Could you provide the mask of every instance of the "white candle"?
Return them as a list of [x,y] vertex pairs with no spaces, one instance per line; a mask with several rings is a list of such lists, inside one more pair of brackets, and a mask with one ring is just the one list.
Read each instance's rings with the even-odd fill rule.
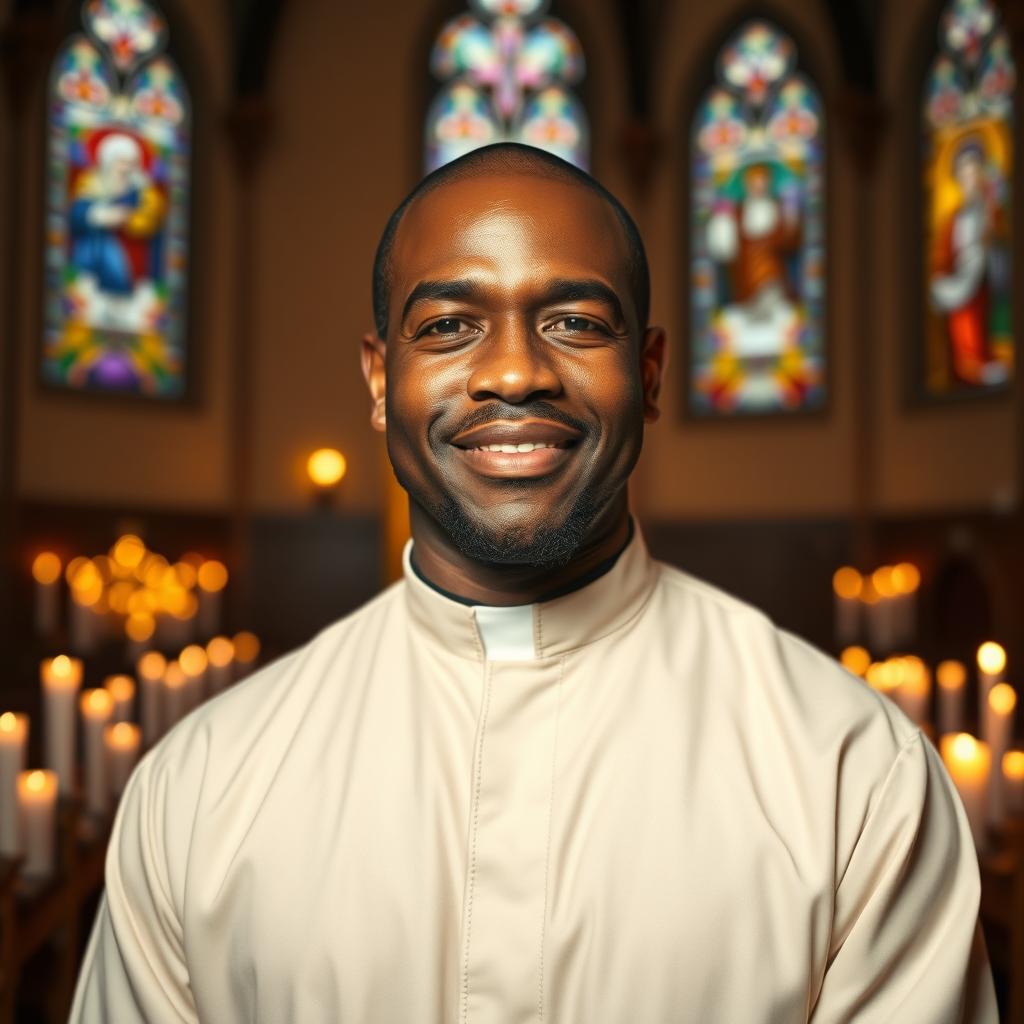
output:
[[931,681],[928,668],[920,658],[909,656],[901,659],[903,672],[900,688],[900,705],[907,716],[918,726],[924,725],[929,717],[931,690]]
[[162,688],[163,710],[163,727],[166,732],[188,712],[188,678],[177,660],[168,662],[164,675]]
[[917,594],[921,581],[920,571],[911,563],[905,562],[892,567],[892,582],[897,595],[893,598],[897,621],[896,642],[903,647],[910,646],[915,641],[917,626]]
[[936,670],[936,678],[938,699],[937,708],[937,731],[940,736],[961,731],[964,726],[964,714],[967,672],[962,662],[952,660],[940,662]]
[[222,593],[228,581],[228,572],[224,564],[217,560],[206,560],[198,567],[197,578],[199,590],[198,619],[198,629],[200,637],[210,637],[221,629],[222,602]]
[[224,636],[217,636],[210,640],[206,647],[206,652],[208,660],[207,679],[211,693],[218,693],[231,683],[233,671],[234,646],[231,640]]
[[161,734],[162,720],[162,682],[166,666],[166,659],[158,651],[150,651],[143,655],[137,663],[137,676],[140,686],[140,720],[143,742],[148,747],[155,743]]
[[1010,747],[1013,729],[1013,720],[1017,699],[1014,689],[1008,683],[1002,682],[994,685],[989,692],[982,728],[982,739],[990,746],[993,764],[1000,769],[991,773],[989,800],[989,820],[996,825],[1001,825],[1006,813],[1002,766],[1003,757]]
[[1011,816],[1024,819],[1024,750],[1009,750],[1003,755],[1002,764],[1002,771],[1007,814]]
[[17,780],[19,773],[25,769],[27,740],[29,723],[28,715],[6,712],[0,715],[0,855],[10,858],[20,854],[17,794]]
[[23,874],[29,877],[45,877],[52,874],[55,866],[56,816],[58,781],[56,774],[48,770],[35,770],[20,772],[17,780],[20,844],[24,857],[21,869]]
[[110,693],[113,703],[111,722],[129,721],[133,719],[134,701],[136,688],[134,680],[130,676],[122,674],[108,676],[104,682],[104,687]]
[[108,775],[111,795],[116,799],[120,797],[137,762],[141,747],[141,731],[138,726],[128,722],[120,722],[106,726],[104,730],[104,743],[106,751]]
[[104,730],[111,720],[114,702],[110,692],[105,688],[83,690],[80,699],[83,729],[85,806],[88,813],[99,816],[105,815],[108,808],[108,785],[106,777],[106,758],[103,737]]
[[205,696],[204,692],[208,665],[208,659],[205,649],[198,645],[189,645],[180,652],[178,661],[186,678],[186,710],[190,711],[201,703]]
[[41,663],[41,678],[43,690],[43,728],[45,752],[44,761],[46,767],[57,773],[61,795],[74,793],[75,780],[74,775],[76,743],[76,697],[82,681],[82,664],[80,660],[62,654],[54,658],[46,659]]
[[59,624],[60,584],[62,572],[61,559],[54,552],[42,552],[33,559],[32,573],[35,584],[35,627],[37,635],[44,637],[51,637],[58,630]]
[[834,625],[835,639],[838,646],[843,647],[856,643],[859,635],[861,624],[861,606],[860,599],[862,591],[863,581],[860,573],[854,567],[846,566],[837,570],[833,577],[834,607]]
[[991,753],[988,745],[966,732],[941,737],[940,749],[944,763],[957,788],[969,821],[977,849],[982,850],[987,847],[987,834],[989,779],[991,771]]
[[233,639],[235,658],[235,679],[241,679],[252,671],[257,661],[260,651],[260,642],[256,635],[247,631],[236,633]]
[[[870,577],[870,584],[864,588],[864,595],[868,602],[868,630],[870,645],[876,655],[891,652],[896,645],[896,611],[894,600],[896,593],[893,581],[893,569],[888,566],[882,566],[875,570]],[[869,600],[873,593],[875,600]]]
[[979,698],[978,711],[979,729],[984,721],[987,711],[988,694],[992,687],[1002,680],[1007,660],[1005,649],[999,644],[993,641],[987,641],[979,646],[976,657],[978,669],[978,694]]

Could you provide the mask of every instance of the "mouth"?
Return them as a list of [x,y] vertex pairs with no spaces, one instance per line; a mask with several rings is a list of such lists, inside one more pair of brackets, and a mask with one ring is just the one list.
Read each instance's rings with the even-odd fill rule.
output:
[[566,463],[582,437],[580,432],[564,424],[546,420],[523,420],[519,421],[494,421],[457,434],[450,442],[460,458],[474,471],[481,475],[496,479],[529,479],[547,476]]

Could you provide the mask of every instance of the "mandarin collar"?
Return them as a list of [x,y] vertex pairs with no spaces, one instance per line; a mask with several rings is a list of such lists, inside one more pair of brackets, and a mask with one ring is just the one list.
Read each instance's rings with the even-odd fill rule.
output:
[[[640,529],[634,524],[633,535],[612,568],[597,579],[561,597],[507,610],[509,616],[532,618],[533,658],[538,659],[556,657],[600,639],[622,626],[639,612],[649,597],[657,575],[656,565],[650,557]],[[467,605],[443,595],[419,577],[411,565],[412,539],[403,551],[404,592],[415,631],[459,657],[479,661],[487,660],[484,632],[496,616],[500,619],[507,609]]]

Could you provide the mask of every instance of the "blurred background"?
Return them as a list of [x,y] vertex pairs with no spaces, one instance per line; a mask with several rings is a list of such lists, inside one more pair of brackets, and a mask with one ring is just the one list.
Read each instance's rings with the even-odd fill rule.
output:
[[1016,701],[990,709],[989,690],[1015,678],[1024,619],[1024,396],[1014,374],[1024,231],[1015,201],[1021,105],[1015,69],[1024,58],[1024,0],[716,0],[402,0],[363,4],[313,0],[0,0],[0,704],[0,875],[0,1020],[62,1020],[101,880],[103,846],[125,766],[193,705],[353,609],[396,577],[407,529],[404,497],[392,478],[359,368],[359,337],[372,328],[370,270],[377,239],[391,210],[427,171],[476,146],[507,138],[546,148],[591,171],[628,206],[643,233],[652,270],[652,320],[667,327],[671,346],[661,421],[650,430],[632,488],[633,507],[653,553],[754,603],[895,698],[934,735],[969,734],[979,747],[945,751],[968,803],[978,749],[987,758],[977,839],[990,864],[987,929],[1008,1019],[1024,1020],[1024,886],[1013,836],[1024,758],[1015,759]]

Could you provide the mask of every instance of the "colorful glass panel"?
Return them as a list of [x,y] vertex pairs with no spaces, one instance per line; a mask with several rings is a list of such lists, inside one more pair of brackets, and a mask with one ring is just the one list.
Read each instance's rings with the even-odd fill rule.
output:
[[182,397],[186,386],[186,346],[189,179],[189,101],[184,81],[172,60],[160,51],[166,35],[162,20],[149,6],[136,0],[92,0],[83,7],[83,21],[89,33],[73,36],[59,52],[52,72],[49,115],[44,332],[42,367],[43,379],[54,386],[85,391],[131,393],[166,399]]
[[764,20],[749,22],[729,40],[719,56],[715,81],[697,108],[691,134],[691,292],[688,408],[692,414],[705,417],[815,410],[825,403],[825,162],[823,109],[818,91],[797,68],[796,49],[791,39]]
[[940,21],[939,49],[927,75],[923,96],[923,158],[924,292],[921,303],[924,320],[921,385],[926,396],[938,398],[1006,389],[1013,376],[1015,347],[1012,326],[1012,243],[1011,184],[1013,173],[1013,95],[1015,72],[1008,39],[992,0],[952,0]]
[[473,13],[461,15],[448,23],[439,35],[431,57],[431,72],[444,83],[429,109],[426,125],[426,168],[429,172],[478,147],[500,141],[516,141],[547,150],[584,169],[588,164],[589,136],[585,112],[570,87],[582,80],[585,68],[582,52],[574,33],[560,21],[546,16],[547,0],[472,0]]

